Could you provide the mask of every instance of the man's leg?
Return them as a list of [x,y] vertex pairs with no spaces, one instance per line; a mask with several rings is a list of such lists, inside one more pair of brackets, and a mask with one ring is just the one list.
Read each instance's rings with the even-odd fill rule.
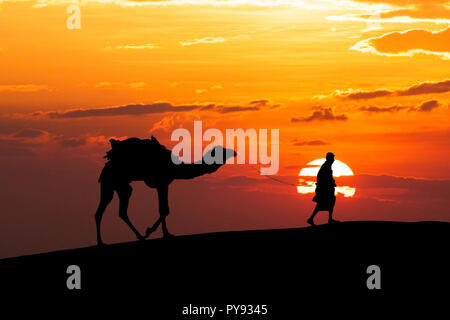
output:
[[329,213],[329,219],[328,223],[331,224],[329,223],[334,223],[339,222],[338,220],[334,220],[332,217],[334,207],[333,209],[332,207],[329,211],[328,209]]
[[314,222],[313,220],[316,215],[317,214],[319,210],[318,208],[318,204],[317,204],[311,216],[307,221],[307,223],[308,223],[313,226],[315,226]]

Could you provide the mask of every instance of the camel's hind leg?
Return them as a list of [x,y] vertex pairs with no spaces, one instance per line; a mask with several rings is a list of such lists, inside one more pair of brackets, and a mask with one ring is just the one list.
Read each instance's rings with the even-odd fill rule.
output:
[[162,185],[157,188],[158,196],[159,210],[160,216],[158,220],[154,224],[151,228],[147,228],[145,238],[149,237],[159,226],[160,224],[162,225],[163,237],[168,238],[174,237],[168,230],[166,222],[166,218],[170,212],[168,202],[168,185]]
[[139,240],[143,240],[145,239],[137,230],[131,222],[129,218],[127,213],[129,201],[129,199],[131,196],[132,191],[132,187],[128,184],[120,184],[116,189],[120,201],[119,216],[130,228],[135,234],[136,236]]
[[106,208],[113,198],[114,192],[113,187],[107,183],[101,182],[101,189],[100,202],[97,210],[95,214],[96,227],[97,231],[97,241],[98,245],[102,245],[103,244],[101,236],[101,223],[102,217],[106,209]]
[[168,189],[169,185],[163,185],[157,188],[160,218],[161,223],[162,227],[163,235],[166,238],[170,238],[174,236],[168,231],[168,229],[166,223],[166,218],[169,214],[170,213],[168,201]]

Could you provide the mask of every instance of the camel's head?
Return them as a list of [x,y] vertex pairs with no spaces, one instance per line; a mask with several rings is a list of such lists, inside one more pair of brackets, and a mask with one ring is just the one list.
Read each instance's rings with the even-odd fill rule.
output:
[[237,156],[237,154],[234,150],[230,149],[223,148],[222,146],[217,146],[207,152],[203,157],[203,162],[209,165],[215,164],[220,165],[221,165],[225,164],[228,159],[233,158]]

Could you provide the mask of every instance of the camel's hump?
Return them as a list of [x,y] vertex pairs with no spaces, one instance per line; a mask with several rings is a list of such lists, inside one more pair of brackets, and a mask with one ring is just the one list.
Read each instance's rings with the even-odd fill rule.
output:
[[137,159],[135,158],[143,159],[151,157],[162,158],[167,155],[170,151],[158,142],[156,138],[152,136],[151,139],[142,139],[134,137],[123,140],[110,139],[110,142],[112,149],[107,152],[105,158],[112,161],[121,159],[123,160],[127,159],[128,160]]

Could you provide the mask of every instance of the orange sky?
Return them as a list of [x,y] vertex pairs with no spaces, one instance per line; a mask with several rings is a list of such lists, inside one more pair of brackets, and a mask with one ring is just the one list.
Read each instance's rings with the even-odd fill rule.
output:
[[[303,166],[331,150],[358,175],[422,178],[435,181],[450,179],[448,160],[450,77],[450,2],[443,0],[369,0],[365,1],[297,0],[203,0],[129,1],[124,0],[84,1],[47,0],[33,1],[0,1],[0,162],[12,181],[20,181],[20,174],[40,160],[39,170],[30,174],[36,181],[58,181],[58,172],[71,181],[78,179],[63,167],[72,160],[78,169],[89,171],[93,180],[102,165],[109,137],[147,137],[152,134],[169,147],[175,144],[169,141],[171,131],[179,127],[191,128],[194,120],[202,120],[205,128],[280,128],[280,176],[294,179]],[[81,10],[81,30],[69,30],[66,26],[68,5],[79,3]],[[238,175],[251,176],[253,169],[244,167],[228,168],[218,175],[224,179]],[[140,104],[146,111],[138,115],[126,106],[118,116],[117,107]],[[174,107],[160,112],[154,112],[153,104],[163,101]],[[190,112],[172,109],[184,105],[194,106]],[[443,211],[432,209],[440,219],[446,219]],[[215,105],[207,111],[200,108],[210,104]],[[21,185],[31,183],[27,177]]]

